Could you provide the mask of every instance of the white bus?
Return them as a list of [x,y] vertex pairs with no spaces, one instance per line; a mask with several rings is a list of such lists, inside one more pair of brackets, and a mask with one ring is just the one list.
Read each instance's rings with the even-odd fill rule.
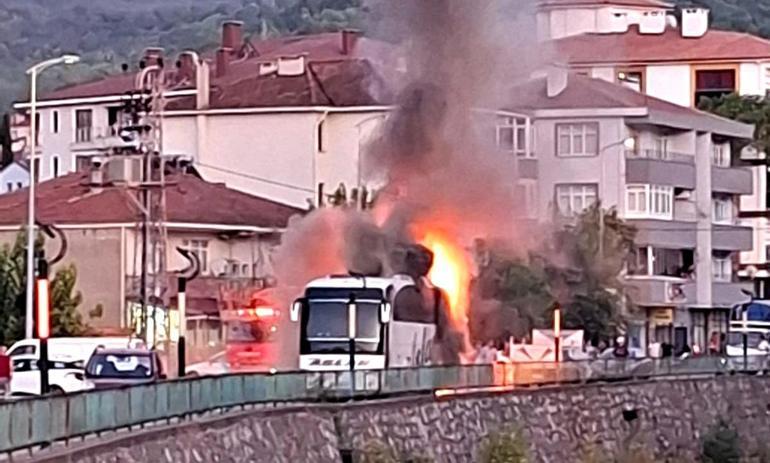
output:
[[770,335],[770,301],[760,300],[754,300],[738,305],[732,309],[726,347],[726,354],[730,357],[743,357],[744,345],[743,337],[745,332],[747,344],[747,355],[751,356],[762,355],[768,355],[767,351],[759,349],[761,341]]
[[302,371],[341,371],[350,369],[350,337],[351,331],[349,314],[354,310],[355,326],[355,369],[362,370],[392,368],[427,365],[435,363],[434,344],[445,317],[445,296],[441,290],[433,286],[425,279],[418,285],[410,276],[400,275],[388,278],[370,277],[356,277],[347,275],[326,277],[312,281],[306,286],[304,296],[293,303],[291,310],[291,319],[300,324],[300,351],[299,366]]

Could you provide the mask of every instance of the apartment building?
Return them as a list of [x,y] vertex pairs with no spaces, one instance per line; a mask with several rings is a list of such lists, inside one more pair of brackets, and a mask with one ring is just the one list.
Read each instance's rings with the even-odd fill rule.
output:
[[[187,249],[197,255],[201,263],[201,275],[188,284],[188,325],[193,339],[204,345],[219,335],[219,311],[226,305],[247,300],[251,292],[270,284],[273,274],[271,255],[290,217],[302,211],[295,208],[231,189],[223,185],[204,181],[194,171],[180,167],[166,177],[166,219],[162,224],[166,237],[162,244],[154,239],[151,243],[149,270],[150,286],[160,288],[151,298],[158,341],[175,337],[177,317],[176,308],[177,287],[173,272],[184,269],[188,264],[176,248]],[[122,179],[110,179],[109,170],[91,167],[89,172],[67,174],[39,184],[37,195],[37,219],[42,223],[59,227],[67,238],[67,251],[61,265],[75,264],[78,274],[76,289],[84,295],[79,311],[91,327],[102,330],[129,329],[137,323],[141,307],[140,286],[142,242],[141,238],[142,212],[136,198],[136,190]],[[0,243],[13,243],[26,220],[27,206],[27,190],[0,195]],[[51,239],[46,243],[49,255],[56,255],[61,243]]]
[[705,347],[711,331],[724,331],[729,308],[744,297],[736,274],[740,252],[752,249],[752,229],[742,224],[738,212],[740,198],[753,192],[753,179],[751,170],[731,165],[732,143],[752,139],[753,127],[673,104],[603,80],[568,74],[566,70],[554,68],[547,75],[516,86],[505,109],[528,117],[535,141],[533,157],[537,164],[537,200],[540,217],[547,220],[556,209],[560,215],[571,216],[599,200],[605,208],[617,208],[622,217],[637,228],[636,250],[625,277],[629,296],[638,307],[638,320],[631,326],[630,339],[641,348],[652,341],[687,342]]
[[[221,44],[214,54],[199,57],[189,52],[179,56],[175,67],[166,65],[158,77],[166,81],[165,108],[162,118],[162,150],[164,155],[190,157],[206,180],[225,183],[234,188],[303,208],[316,202],[320,184],[329,195],[342,185],[349,191],[366,187],[362,177],[361,153],[369,138],[386,113],[392,98],[382,76],[399,74],[396,64],[379,73],[385,62],[392,63],[396,56],[390,46],[347,31],[299,37],[289,37],[255,41],[243,40],[240,22],[229,21],[223,25]],[[137,69],[122,74],[64,88],[42,95],[39,102],[38,148],[40,156],[40,180],[86,169],[94,156],[103,156],[125,144],[118,136],[125,119],[123,107],[139,86]],[[158,49],[147,49],[142,67],[171,60]],[[29,107],[28,101],[15,104],[17,111],[26,112]]]

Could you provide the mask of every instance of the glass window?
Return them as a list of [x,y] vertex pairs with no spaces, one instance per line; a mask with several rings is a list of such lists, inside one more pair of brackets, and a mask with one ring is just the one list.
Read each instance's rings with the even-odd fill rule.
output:
[[644,87],[643,86],[643,73],[640,71],[621,71],[617,73],[618,82],[623,86],[632,89],[638,92],[642,92]]
[[673,219],[673,210],[674,192],[673,187],[656,185],[627,185],[626,192],[626,216],[629,218],[650,218],[665,219],[669,220]]
[[708,70],[696,70],[695,83],[695,102],[697,106],[705,98],[717,98],[732,93],[736,91],[736,69],[710,69]]
[[556,186],[556,196],[557,206],[560,213],[565,216],[573,216],[579,214],[586,208],[594,204],[597,200],[597,185],[593,184],[564,184]]
[[197,256],[199,260],[202,272],[208,272],[208,257],[209,259],[208,246],[209,242],[206,240],[197,240],[194,239],[190,240],[183,240],[183,247]]
[[730,167],[731,163],[730,154],[730,145],[725,143],[725,144],[713,144],[712,160],[712,164],[719,167]]
[[734,220],[734,207],[732,199],[727,196],[718,196],[713,198],[712,202],[713,208],[713,222],[718,223],[731,224]]
[[729,255],[717,255],[715,254],[712,259],[713,277],[714,281],[721,282],[732,282],[732,260]]
[[556,151],[559,156],[592,156],[597,155],[599,150],[598,127],[598,123],[582,123],[578,124],[557,124],[556,128],[557,134],[557,147]]
[[86,369],[88,374],[93,377],[106,378],[134,378],[136,379],[152,377],[154,371],[152,359],[151,355],[131,354],[125,354],[95,353],[89,360]]
[[52,133],[56,134],[59,133],[59,114],[58,110],[54,110],[52,111],[51,120],[51,129]]
[[507,116],[502,116],[497,118],[496,133],[496,142],[498,147],[504,151],[513,153],[518,157],[534,157],[534,151],[527,151],[527,132],[526,130],[527,122],[526,118]]
[[88,109],[75,110],[76,124],[76,129],[75,140],[80,143],[85,142],[90,142],[92,135],[92,110]]
[[55,156],[52,157],[51,162],[51,168],[52,176],[54,177],[58,177],[59,175],[59,157],[55,155]]

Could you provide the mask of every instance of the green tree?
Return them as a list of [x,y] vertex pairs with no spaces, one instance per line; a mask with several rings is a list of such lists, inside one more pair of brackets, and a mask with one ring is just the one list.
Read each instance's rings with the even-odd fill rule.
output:
[[493,432],[484,438],[479,449],[477,461],[481,463],[527,463],[529,460],[529,456],[528,446],[526,441],[519,430],[514,428],[507,428],[500,431]]
[[701,458],[704,463],[739,463],[741,460],[741,453],[739,437],[736,431],[721,419],[703,438],[702,443],[702,453]]
[[764,151],[770,148],[770,101],[767,97],[750,95],[742,96],[735,94],[731,94],[717,98],[706,98],[701,101],[699,105],[700,109],[713,113],[720,116],[741,122],[755,125],[755,143],[757,148]]
[[[26,233],[22,232],[18,235],[13,245],[7,244],[0,248],[0,345],[9,345],[23,337],[24,333],[26,302]],[[51,331],[53,336],[75,336],[84,334],[87,329],[77,309],[82,301],[82,295],[75,291],[77,273],[73,264],[57,270],[50,283],[51,305]],[[37,240],[37,247],[42,247],[44,243],[42,237]]]

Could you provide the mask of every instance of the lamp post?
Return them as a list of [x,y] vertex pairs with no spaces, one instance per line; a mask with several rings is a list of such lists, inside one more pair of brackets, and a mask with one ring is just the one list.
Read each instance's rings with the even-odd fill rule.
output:
[[30,76],[30,130],[29,183],[28,218],[27,231],[27,250],[26,263],[27,267],[26,284],[26,304],[25,335],[27,339],[32,338],[34,333],[34,323],[33,319],[34,307],[35,274],[34,269],[35,255],[34,251],[35,243],[35,193],[37,128],[37,79],[39,74],[47,68],[61,64],[70,65],[80,61],[80,56],[68,54],[59,57],[44,61],[33,66],[27,70],[26,74]]
[[554,322],[553,324],[554,336],[555,362],[558,363],[561,361],[561,308],[558,302],[554,305],[554,316],[553,314]]
[[353,400],[355,396],[355,354],[357,330],[357,305],[354,297],[352,295],[348,303],[348,327],[350,376],[350,399]]
[[[599,154],[599,160],[601,167],[601,181],[604,186],[606,181],[605,164],[604,160],[602,158],[602,154],[609,149],[614,147],[621,146],[625,147],[628,151],[635,150],[636,146],[636,139],[633,137],[628,137],[620,141],[607,145],[600,149]],[[600,260],[604,255],[604,218],[602,209],[599,207],[599,237],[598,242],[599,254]],[[622,194],[622,190],[618,187],[618,205],[620,205]],[[618,172],[617,180],[619,186],[621,183],[622,172]],[[618,166],[622,165],[622,159],[618,162]]]

